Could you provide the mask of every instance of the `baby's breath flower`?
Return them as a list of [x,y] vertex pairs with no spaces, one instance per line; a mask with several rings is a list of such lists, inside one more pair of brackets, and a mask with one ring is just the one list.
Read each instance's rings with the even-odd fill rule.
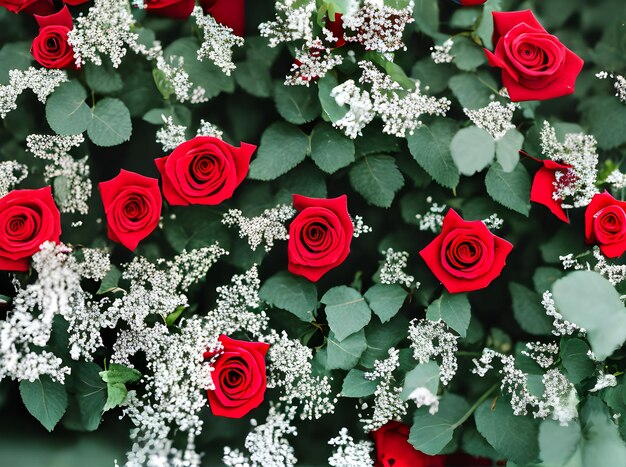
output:
[[553,300],[551,292],[547,291],[543,293],[542,302],[541,302],[548,316],[554,318],[552,334],[556,336],[571,335],[577,331],[584,333],[584,329],[579,327],[575,324],[563,319],[563,316],[557,311],[555,302]]
[[[407,268],[409,253],[402,251],[397,252],[390,248],[383,252],[385,259],[380,271],[380,280],[382,284],[401,284],[408,288],[412,286],[415,282],[415,278],[404,272],[404,268]],[[415,283],[418,288],[420,283]]]
[[5,85],[0,85],[0,118],[4,119],[8,113],[17,108],[17,99],[24,90],[31,89],[41,103],[45,103],[48,97],[54,90],[58,86],[67,80],[67,75],[65,71],[61,70],[29,67],[27,70],[20,70],[17,69],[9,71],[9,84]]
[[28,167],[15,161],[9,160],[11,161],[6,161],[0,162],[0,198],[8,194],[12,189],[14,187],[22,181],[28,176]]
[[240,47],[244,44],[244,39],[234,34],[231,28],[218,23],[212,16],[204,14],[201,6],[195,6],[192,15],[195,19],[197,25],[203,34],[203,41],[197,55],[198,60],[203,61],[206,57],[222,70],[228,77],[236,67],[232,61],[233,47]]
[[617,380],[615,376],[611,374],[606,374],[602,371],[600,371],[597,377],[596,385],[588,391],[593,392],[597,392],[608,387],[613,387],[617,386]]
[[237,209],[231,209],[223,215],[222,223],[230,227],[238,226],[240,238],[247,238],[249,245],[253,251],[264,242],[265,251],[269,252],[274,245],[275,240],[288,240],[289,236],[288,230],[284,224],[296,214],[296,212],[292,205],[282,204],[273,208],[267,209],[260,215],[255,217],[250,218],[244,217],[242,212]]
[[262,23],[259,26],[260,35],[269,38],[269,43],[270,47],[275,47],[283,43],[298,40],[312,41],[313,37],[311,16],[317,9],[315,0],[279,0],[275,3],[276,13],[275,20]]
[[368,92],[358,88],[353,80],[348,80],[343,83],[333,88],[330,94],[335,100],[338,105],[342,107],[347,105],[350,108],[342,118],[333,123],[333,126],[342,130],[349,137],[353,139],[362,134],[362,129],[375,118],[376,114],[373,103]]
[[411,348],[413,351],[413,357],[421,364],[425,364],[435,357],[441,357],[440,370],[440,380],[442,384],[447,385],[452,379],[456,373],[458,366],[455,353],[458,349],[457,343],[458,337],[447,331],[447,325],[442,321],[433,321],[426,319],[415,319],[411,321],[408,332],[408,337],[411,342]]
[[170,152],[186,141],[185,133],[187,129],[184,125],[175,125],[171,116],[166,117],[162,115],[162,117],[164,124],[156,133],[156,141],[161,144],[165,152]]
[[217,126],[202,119],[200,121],[200,126],[197,131],[197,136],[209,136],[218,138],[222,140],[223,133]]
[[605,71],[601,71],[596,74],[597,79],[606,79],[611,78],[615,80],[614,85],[615,91],[616,91],[615,95],[622,102],[626,103],[626,77],[617,74],[609,73]]
[[466,108],[462,109],[468,117],[476,126],[485,130],[496,140],[500,139],[510,130],[516,128],[512,121],[514,111],[519,108],[519,104],[511,102],[504,105],[497,101],[492,101],[485,107],[479,109],[473,110]]
[[532,359],[542,368],[547,368],[553,365],[559,352],[559,347],[555,342],[547,343],[536,342],[532,343],[527,343],[526,346],[527,350],[520,351],[522,354]]
[[371,455],[374,448],[372,442],[368,440],[362,440],[355,442],[352,436],[349,435],[347,428],[343,427],[340,431],[338,436],[329,440],[328,444],[335,447],[332,455],[328,460],[329,466],[334,467],[374,467],[374,462]]
[[354,229],[353,234],[353,238],[357,238],[364,234],[372,232],[372,228],[364,223],[362,216],[358,215],[351,217]]
[[331,49],[325,46],[320,38],[317,38],[304,44],[301,50],[296,56],[296,59],[291,69],[291,74],[286,77],[285,85],[303,85],[308,86],[313,81],[326,75],[326,73],[342,63],[342,56],[335,54],[331,54]]
[[431,57],[434,63],[439,64],[447,63],[451,63],[454,59],[454,55],[451,55],[451,50],[454,43],[452,38],[449,38],[440,45],[435,45],[430,48],[431,52]]

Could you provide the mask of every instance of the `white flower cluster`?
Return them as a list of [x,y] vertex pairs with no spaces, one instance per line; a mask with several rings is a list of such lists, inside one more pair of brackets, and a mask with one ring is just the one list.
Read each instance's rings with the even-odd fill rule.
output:
[[458,366],[457,359],[455,354],[458,349],[457,343],[458,337],[447,330],[446,324],[442,321],[434,321],[426,319],[413,319],[409,326],[408,337],[411,342],[411,347],[413,351],[413,357],[421,364],[425,364],[434,357],[440,357],[440,380],[443,385],[447,385],[452,379],[456,373]]
[[453,39],[449,38],[440,45],[435,45],[430,48],[431,52],[431,57],[434,63],[439,64],[450,63],[454,60],[454,56],[451,54],[451,50],[454,44]]
[[48,97],[54,90],[58,86],[63,82],[67,81],[67,74],[63,70],[29,67],[27,70],[20,70],[17,69],[9,71],[9,84],[5,85],[0,85],[0,118],[4,119],[9,112],[17,109],[17,99],[24,90],[30,89],[34,92],[40,102],[45,103]]
[[609,73],[605,71],[601,71],[596,74],[596,77],[600,79],[606,79],[611,78],[615,80],[614,87],[616,92],[615,96],[619,98],[620,101],[626,103],[626,77],[613,73]]
[[275,3],[276,13],[275,20],[262,23],[259,26],[260,36],[269,38],[269,47],[275,47],[284,43],[299,40],[311,41],[313,37],[312,29],[313,25],[311,19],[312,15],[317,9],[315,0],[279,0]]
[[317,38],[305,43],[300,51],[297,53],[295,61],[290,70],[291,74],[286,77],[285,85],[303,85],[308,86],[312,81],[325,76],[327,72],[331,70],[336,66],[340,65],[343,61],[341,55],[331,54],[331,49],[325,46],[321,39]]
[[362,134],[362,129],[375,118],[376,114],[373,103],[368,92],[359,88],[353,80],[348,80],[332,89],[330,96],[334,98],[337,104],[342,107],[347,105],[349,109],[345,115],[340,119],[333,123],[333,126],[342,130],[348,137],[353,139]]
[[239,230],[239,234],[240,238],[246,238],[251,249],[255,251],[260,244],[264,244],[265,251],[268,252],[272,249],[276,240],[288,240],[289,236],[288,230],[285,226],[286,222],[295,216],[296,211],[291,204],[280,204],[275,207],[264,210],[261,215],[249,218],[244,216],[242,212],[238,209],[230,209],[223,216],[222,223],[230,227],[238,226]]
[[415,216],[419,223],[419,229],[422,231],[429,231],[436,233],[440,231],[442,227],[444,217],[443,213],[447,207],[445,204],[441,205],[433,202],[432,197],[428,196],[426,200],[430,205],[428,213],[422,214],[418,214]]
[[183,68],[185,58],[174,55],[170,56],[166,59],[164,55],[161,53],[156,56],[156,69],[160,72],[160,76],[167,85],[166,87],[172,90],[179,102],[189,102],[193,104],[202,103],[208,101],[205,95],[207,90],[199,86],[195,86],[189,79],[189,75]]
[[170,116],[166,117],[162,114],[163,125],[156,133],[156,141],[162,145],[163,151],[170,152],[186,141],[185,133],[187,128],[183,125],[176,125],[173,121],[173,117]]
[[409,394],[408,399],[413,400],[418,408],[425,406],[429,407],[429,412],[432,416],[437,413],[439,408],[439,397],[431,392],[428,388],[424,387],[417,387]]
[[520,107],[518,103],[510,102],[504,105],[498,101],[492,101],[485,107],[474,110],[463,108],[464,112],[473,123],[478,127],[486,131],[496,140],[500,139],[510,130],[516,128],[512,121],[514,111]]
[[72,148],[80,146],[84,141],[84,137],[80,135],[67,136],[57,135],[42,135],[35,134],[27,136],[27,148],[37,157],[51,161],[44,169],[44,179],[48,183],[55,178],[55,188],[61,184],[66,192],[66,196],[55,196],[61,212],[87,214],[89,209],[88,202],[92,193],[92,183],[90,177],[90,169],[87,156],[77,160],[68,153]]
[[198,28],[202,31],[203,37],[203,41],[197,55],[198,61],[203,61],[204,58],[208,58],[226,74],[229,76],[236,67],[232,61],[233,47],[241,47],[244,43],[244,39],[234,34],[232,29],[226,26],[219,24],[211,15],[204,15],[202,7],[196,5],[191,15],[195,18]]
[[[564,269],[585,270],[593,270],[597,272],[607,279],[615,287],[626,279],[626,265],[620,264],[611,264],[603,254],[598,246],[594,246],[591,251],[594,257],[597,261],[593,267],[586,261],[583,265],[572,253],[558,257],[561,262]],[[582,256],[586,253],[584,253],[579,256]]]
[[503,377],[500,387],[503,394],[508,394],[511,398],[511,406],[515,415],[522,416],[528,414],[528,407],[533,408],[533,417],[545,419],[550,416],[555,420],[559,421],[561,425],[566,425],[577,416],[577,409],[578,397],[573,384],[557,369],[548,370],[542,377],[542,382],[545,389],[541,396],[533,395],[528,387],[528,375],[515,367],[515,357],[507,355],[485,348],[480,359],[472,359],[475,366],[472,372],[482,377],[490,370],[494,368],[492,364],[495,358],[501,361],[502,368],[499,372]]
[[591,392],[597,392],[608,387],[613,387],[617,386],[617,380],[615,375],[611,374],[606,374],[600,369],[597,379],[596,383],[593,388],[588,391]]
[[224,448],[224,455],[223,460],[224,464],[230,467],[294,467],[297,462],[294,449],[289,443],[285,436],[297,436],[297,430],[291,423],[295,416],[295,407],[290,407],[281,412],[280,406],[271,405],[265,424],[257,424],[256,420],[251,420],[252,430],[247,436],[245,442],[245,447],[251,455],[247,457],[238,450],[234,450],[228,447]]
[[327,444],[335,447],[331,456],[328,460],[328,465],[332,467],[374,467],[374,462],[371,456],[374,447],[371,441],[362,440],[355,442],[352,436],[349,435],[347,428],[343,427],[340,431],[338,436],[330,439]]
[[563,319],[563,316],[557,311],[555,302],[553,300],[551,292],[545,291],[542,297],[542,305],[546,311],[546,315],[553,318],[553,327],[552,334],[556,336],[572,335],[573,333],[578,331],[585,334],[585,329],[579,327],[575,324]]
[[621,189],[626,188],[626,174],[622,173],[619,169],[615,169],[609,175],[606,179],[605,182],[611,185],[615,189]]
[[504,222],[495,212],[488,217],[484,219],[483,218],[483,222],[489,230],[493,231],[494,230],[498,230],[503,227]]
[[217,126],[203,119],[200,120],[200,125],[197,131],[197,136],[209,136],[217,138],[222,139],[223,133]]
[[80,67],[89,61],[97,65],[102,65],[102,56],[108,56],[114,68],[118,68],[127,52],[127,47],[135,48],[138,40],[138,34],[133,31],[135,21],[131,13],[128,1],[124,0],[95,0],[94,5],[90,7],[86,16],[81,13],[74,21],[74,28],[68,32],[68,42],[73,48],[76,65]]
[[547,343],[536,342],[532,343],[528,342],[526,345],[527,350],[520,351],[522,354],[532,359],[542,368],[548,368],[554,364],[559,352],[559,345],[553,342]]
[[380,280],[382,284],[401,284],[408,288],[409,288],[415,283],[417,287],[419,287],[419,281],[416,284],[414,276],[408,275],[403,269],[407,267],[409,254],[404,251],[395,252],[392,248],[388,248],[386,251],[382,252],[385,256],[384,262],[380,270]]
[[9,160],[0,162],[0,198],[6,195],[18,184],[28,176],[28,166],[27,166],[16,161]]
[[269,366],[267,388],[279,387],[283,389],[280,400],[286,402],[289,407],[303,406],[300,415],[300,419],[317,419],[326,414],[333,412],[337,399],[331,397],[332,389],[329,378],[325,376],[314,376],[311,362],[313,358],[313,350],[300,343],[298,339],[290,339],[284,331],[279,334],[273,330],[264,339],[270,346],[268,353]]
[[394,380],[393,373],[399,366],[399,351],[392,347],[388,352],[388,358],[384,360],[378,360],[374,362],[374,371],[364,373],[365,379],[372,381],[379,380],[374,395],[374,408],[371,418],[365,418],[359,415],[364,431],[368,432],[376,430],[392,420],[400,420],[407,412],[407,404],[399,397],[402,391],[402,387],[394,385]]
[[598,193],[598,188],[596,188],[598,156],[596,148],[597,142],[593,136],[581,133],[575,134],[566,134],[564,142],[560,143],[557,138],[555,129],[546,121],[540,135],[543,154],[553,160],[571,166],[566,172],[556,171],[555,190],[552,197],[556,200],[564,200],[571,199],[571,204],[562,203],[562,208],[573,207],[583,207],[588,205],[594,195]]
[[412,15],[414,4],[412,0],[402,9],[396,9],[386,5],[383,0],[364,0],[361,8],[352,13],[347,13],[342,16],[343,25],[346,31],[352,31],[355,35],[346,37],[347,40],[360,43],[367,50],[389,53],[406,48],[402,40],[402,36],[406,25],[414,21]]
[[353,225],[354,230],[353,231],[353,238],[357,238],[364,234],[370,233],[372,232],[372,228],[364,223],[362,216],[357,215],[351,218]]

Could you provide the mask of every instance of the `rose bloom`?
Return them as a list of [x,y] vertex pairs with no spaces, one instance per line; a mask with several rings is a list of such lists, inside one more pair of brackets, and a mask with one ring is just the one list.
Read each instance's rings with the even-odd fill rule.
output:
[[567,173],[571,167],[551,160],[541,160],[542,166],[536,173],[532,183],[530,200],[548,207],[555,216],[568,224],[569,220],[566,213],[562,207],[562,200],[558,199],[554,199],[554,195],[556,178],[556,171]]
[[430,456],[415,449],[408,441],[410,429],[408,425],[395,421],[391,421],[371,434],[375,444],[376,456],[376,462],[375,467],[444,467],[445,457],[441,455],[435,456]]
[[198,136],[178,146],[170,155],[154,160],[162,178],[163,194],[170,205],[216,205],[231,197],[235,190],[247,175],[251,157],[256,149],[254,145],[243,143],[238,148],[224,142],[218,138],[206,136]]
[[191,14],[195,5],[195,0],[145,0],[145,8],[147,11],[171,18],[176,19],[187,19]]
[[[232,418],[240,418],[244,416],[263,402],[267,384],[266,373],[265,357],[269,347],[268,343],[241,341],[236,340],[222,334],[219,339],[223,347],[223,352],[218,354],[213,365],[211,375],[215,388],[208,391],[209,406],[214,415]],[[204,355],[205,358],[213,358],[215,353],[206,351]]]
[[37,62],[45,68],[53,68],[62,69],[66,68],[75,69],[74,52],[72,48],[67,41],[67,33],[73,29],[73,19],[66,5],[60,11],[54,14],[46,16],[35,15],[35,18],[39,25],[39,33],[32,42],[31,53]]
[[563,45],[556,36],[549,34],[539,23],[530,10],[513,12],[493,12],[494,25],[493,42],[495,49],[493,53],[485,49],[489,65],[502,68],[502,79],[512,101],[543,100],[559,97],[573,93],[576,79],[583,66],[583,60]]
[[49,15],[55,13],[55,8],[52,0],[0,0],[0,6],[5,8],[12,13],[19,13],[43,15]]
[[17,271],[28,271],[30,257],[39,250],[40,245],[47,241],[59,242],[61,231],[60,213],[53,199],[51,188],[49,186],[39,189],[31,189],[15,190],[0,199],[0,270]]
[[607,192],[596,194],[586,209],[585,214],[585,239],[588,244],[598,244],[602,253],[609,258],[615,258],[621,256],[626,250],[626,202],[617,200]]
[[245,0],[200,0],[200,5],[202,6],[204,13],[212,16],[216,21],[216,22],[232,29],[237,36],[243,37],[245,33]]
[[462,6],[469,6],[480,5],[484,4],[487,0],[452,0],[455,1],[453,2]]
[[108,181],[99,183],[99,188],[107,220],[108,236],[112,241],[120,243],[130,250],[134,250],[140,242],[154,231],[160,219],[162,206],[162,199],[157,179],[140,175],[129,171],[121,170],[120,174]]
[[511,243],[491,233],[482,221],[465,221],[451,208],[443,220],[442,232],[426,247],[419,253],[435,276],[440,280],[449,293],[457,293],[478,290],[486,287],[499,276],[505,264],[506,258],[513,248]]
[[311,281],[316,282],[325,274],[345,261],[350,251],[350,246],[353,234],[353,225],[347,210],[347,196],[343,195],[337,198],[330,199],[310,198],[293,194],[293,205],[299,213],[292,221],[289,228],[288,253],[288,269],[291,273],[303,276]]

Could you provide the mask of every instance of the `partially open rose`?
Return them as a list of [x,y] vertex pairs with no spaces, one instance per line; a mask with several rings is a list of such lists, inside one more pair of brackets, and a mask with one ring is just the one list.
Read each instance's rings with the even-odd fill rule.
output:
[[55,8],[52,0],[0,0],[0,6],[5,8],[12,13],[22,13],[35,15],[49,15],[55,13]]
[[415,449],[408,441],[410,429],[408,425],[395,421],[391,421],[371,434],[375,444],[376,454],[376,467],[444,467],[445,456],[430,456]]
[[576,79],[583,66],[583,60],[563,45],[556,36],[549,34],[539,23],[530,10],[513,12],[493,12],[494,28],[493,38],[494,52],[485,50],[489,64],[502,69],[502,79],[512,101],[543,100],[554,98],[573,93]]
[[513,248],[511,243],[491,233],[482,221],[465,221],[451,208],[443,220],[442,232],[428,246],[421,250],[420,254],[432,272],[442,283],[449,293],[457,293],[478,290],[486,287],[499,276],[505,264],[506,258]]
[[60,213],[53,200],[51,188],[49,186],[39,189],[31,189],[15,190],[0,199],[0,270],[17,271],[27,271],[29,267],[29,261],[31,256],[38,251],[41,244],[47,241],[59,242],[61,232]]
[[75,69],[74,52],[72,48],[69,44],[67,35],[73,28],[73,19],[66,5],[60,11],[54,14],[45,16],[34,15],[39,27],[39,33],[32,42],[31,52],[36,61],[45,68],[65,69],[63,68]]
[[[232,418],[241,418],[251,410],[259,406],[263,401],[267,383],[265,357],[269,348],[269,344],[236,340],[222,334],[219,339],[223,347],[223,352],[217,356],[211,376],[215,389],[208,391],[209,406],[214,415]],[[204,358],[212,358],[215,354],[207,351]]]
[[541,162],[543,165],[536,173],[532,183],[530,200],[548,207],[554,215],[564,222],[569,223],[567,215],[562,206],[562,200],[554,198],[556,176],[556,172],[567,173],[571,167],[551,160],[542,160]]
[[617,200],[607,192],[596,194],[586,209],[585,214],[585,238],[587,243],[592,244],[598,244],[602,253],[609,258],[615,258],[621,256],[626,250],[626,202]]
[[288,270],[294,274],[301,275],[314,282],[318,280],[329,271],[344,262],[350,251],[350,246],[353,234],[353,225],[347,210],[347,199],[346,195],[331,199],[310,198],[293,194],[293,200],[294,208],[300,212],[290,224],[288,247]]

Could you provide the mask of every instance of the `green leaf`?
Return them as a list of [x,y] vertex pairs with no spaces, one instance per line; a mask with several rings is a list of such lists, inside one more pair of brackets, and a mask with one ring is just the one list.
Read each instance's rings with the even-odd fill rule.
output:
[[471,126],[459,130],[455,135],[450,143],[450,149],[452,157],[461,174],[469,176],[481,171],[493,160],[495,149],[495,143],[491,135],[484,130],[475,126]]
[[104,94],[113,93],[124,88],[124,83],[119,73],[108,60],[104,60],[102,65],[95,65],[89,62],[84,66],[86,84],[95,92]]
[[0,51],[0,84],[5,85],[9,83],[9,71],[14,69],[25,70],[30,66],[33,60],[33,57],[30,51],[32,44],[31,42],[14,42],[3,45]]
[[544,463],[554,467],[563,466],[571,457],[576,450],[581,436],[581,429],[578,421],[571,421],[565,426],[560,425],[558,421],[548,419],[541,422],[539,429],[539,439],[540,457]]
[[576,271],[555,282],[552,289],[554,301],[558,310],[566,320],[586,329],[588,340],[597,359],[601,361],[606,359],[626,341],[626,311],[618,293],[609,281],[596,272],[588,271]]
[[365,379],[363,371],[356,369],[351,369],[346,376],[343,382],[341,393],[341,396],[355,398],[366,397],[374,394],[378,382]]
[[366,368],[373,368],[375,360],[380,360],[388,357],[388,350],[406,338],[406,330],[408,325],[408,321],[402,314],[398,314],[388,322],[384,324],[380,324],[373,320],[365,329],[366,344],[367,348],[363,353],[359,362],[360,365]]
[[536,335],[552,335],[552,318],[548,317],[543,306],[541,305],[542,297],[524,286],[514,282],[509,283],[509,290],[511,294],[513,311],[516,320],[524,331]]
[[289,311],[303,321],[309,322],[313,319],[317,306],[317,291],[315,286],[316,285],[302,277],[294,275],[286,271],[283,271],[271,277],[264,282],[259,291],[259,296],[263,301],[272,306]]
[[597,140],[599,148],[607,150],[615,148],[626,142],[626,132],[623,131],[623,122],[626,121],[626,106],[613,96],[605,96],[590,101],[586,107],[585,119],[588,123],[592,134]]
[[431,125],[423,125],[416,129],[413,134],[407,136],[407,141],[409,149],[414,158],[417,162],[436,182],[445,187],[450,188],[454,188],[458,185],[460,177],[459,172],[452,158],[450,150],[450,143],[456,131],[456,125],[448,120],[439,119],[434,121]]
[[469,409],[469,404],[461,397],[457,395],[449,393],[444,393],[440,400],[439,409],[437,413],[433,415],[429,414],[428,407],[422,407],[416,410],[414,414],[413,424],[410,430],[409,438],[409,442],[415,449],[429,455],[438,455],[452,439],[455,430],[460,424],[463,417]]
[[503,137],[496,141],[496,158],[502,167],[504,172],[512,172],[515,168],[519,161],[519,151],[523,145],[524,137],[520,132],[515,129],[510,129]]
[[256,158],[251,162],[249,176],[251,179],[267,181],[277,178],[295,167],[306,158],[309,148],[309,139],[301,130],[290,124],[283,122],[277,122],[268,127],[263,134]]
[[371,318],[371,311],[362,295],[356,290],[346,286],[339,286],[331,288],[321,299],[321,302],[326,305],[325,309],[328,322],[330,328],[333,332],[337,340],[342,341],[347,337],[360,330],[368,324]]
[[580,413],[582,429],[582,465],[587,466],[623,466],[626,458],[626,446],[619,433],[617,425],[612,420],[608,410],[604,403],[597,397],[593,396],[589,396]]
[[432,37],[438,32],[439,24],[439,9],[438,0],[416,0],[413,12],[413,17],[415,20],[416,29]]
[[351,164],[355,159],[355,149],[354,142],[335,129],[329,123],[320,123],[314,129],[311,135],[311,156],[316,165],[325,172],[331,174],[342,168]]
[[568,379],[575,384],[579,383],[583,380],[593,375],[595,371],[595,366],[587,354],[591,349],[583,339],[573,338],[572,339],[562,340],[560,354],[563,366],[567,372]]
[[259,65],[256,60],[249,60],[237,64],[237,67],[233,73],[236,81],[241,87],[253,96],[264,98],[270,96],[272,91],[272,80],[268,69]]
[[362,329],[339,342],[332,332],[329,334],[327,344],[327,370],[337,369],[350,370],[358,363],[361,356],[367,347],[364,331]]
[[109,270],[103,279],[97,292],[98,295],[104,294],[110,292],[120,290],[118,286],[122,273],[113,263]]
[[87,128],[91,120],[91,112],[85,101],[87,94],[84,88],[78,81],[72,80],[59,85],[49,97],[46,102],[46,118],[50,126],[57,134],[64,135],[75,135],[84,132]]
[[490,168],[487,173],[485,180],[486,189],[492,199],[502,205],[523,215],[528,216],[530,209],[530,194],[531,182],[529,174],[522,164],[517,164],[512,172],[505,172],[500,164],[496,162]]
[[533,275],[533,282],[536,293],[542,294],[546,291],[551,290],[553,283],[557,280],[563,277],[564,273],[562,270],[551,267],[543,266],[536,269]]
[[364,197],[369,204],[380,207],[390,208],[396,193],[404,184],[403,176],[397,166],[393,157],[384,155],[368,155],[361,158],[356,164],[352,166],[349,173],[349,177],[352,187]]
[[289,122],[297,125],[306,123],[311,121],[320,115],[321,108],[317,94],[314,86],[289,86],[285,85],[281,82],[277,82],[274,89],[274,95],[277,109],[281,116]]
[[318,97],[322,108],[330,120],[333,123],[344,117],[349,110],[347,106],[340,106],[333,97],[330,96],[331,91],[339,84],[337,78],[331,73],[327,73],[326,75],[318,80]]
[[494,24],[492,13],[495,11],[501,11],[501,0],[488,0],[484,5],[480,24],[476,31],[477,35],[481,38],[484,46],[489,49],[492,49],[492,39]]
[[464,338],[468,329],[471,317],[471,307],[466,294],[451,294],[444,292],[441,296],[430,304],[426,311],[426,317],[430,320],[437,321],[442,320],[450,327],[459,333],[460,336]]
[[187,307],[186,305],[179,305],[174,311],[167,315],[165,321],[167,326],[172,326],[181,315]]
[[126,386],[122,383],[108,383],[107,386],[107,398],[105,406],[103,407],[103,411],[105,412],[121,405],[125,402],[128,392]]
[[502,457],[518,464],[523,465],[536,462],[539,456],[538,435],[538,427],[536,421],[530,418],[514,415],[509,402],[505,399],[499,398],[494,405],[490,399],[484,401],[476,410],[474,417],[477,429],[489,443]]
[[123,365],[113,363],[109,365],[108,370],[99,373],[103,381],[110,384],[122,383],[122,384],[139,382],[142,374],[137,370],[133,368],[129,368]]
[[379,317],[383,324],[388,321],[397,314],[407,297],[407,291],[399,285],[375,284],[366,292],[364,296],[373,312]]
[[403,389],[400,397],[406,401],[414,390],[418,388],[426,388],[433,394],[437,394],[439,384],[440,370],[438,364],[432,360],[424,364],[419,364],[413,369],[406,374],[403,385]]
[[20,381],[19,388],[22,400],[30,414],[34,416],[49,432],[52,431],[67,409],[68,403],[68,398],[63,384],[53,381],[48,375],[44,375],[32,382],[25,380]]
[[490,97],[494,92],[498,85],[488,73],[484,72],[476,73],[461,73],[454,76],[449,80],[449,87],[463,108],[464,107],[470,109],[477,109],[488,105],[491,101]]
[[467,71],[473,71],[487,61],[483,49],[480,47],[469,38],[462,36],[456,36],[450,53],[455,57],[453,62],[460,70]]
[[88,136],[95,145],[106,147],[115,146],[129,140],[132,133],[132,124],[129,110],[121,100],[114,98],[106,98],[97,102],[92,114],[92,119],[89,123],[87,130]]
[[76,380],[76,398],[82,423],[85,429],[89,431],[96,430],[99,426],[103,409],[107,399],[107,385],[100,376],[101,367],[93,362],[80,362],[75,370]]

